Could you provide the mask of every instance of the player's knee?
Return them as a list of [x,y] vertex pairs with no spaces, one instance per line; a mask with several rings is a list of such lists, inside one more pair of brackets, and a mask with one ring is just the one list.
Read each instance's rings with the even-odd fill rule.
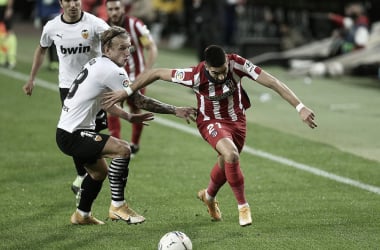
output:
[[119,140],[119,142],[117,148],[118,153],[116,153],[120,156],[118,157],[125,158],[129,158],[131,153],[131,150],[129,145],[126,141],[122,140]]
[[238,162],[239,161],[239,157],[240,157],[238,152],[234,150],[228,152],[224,154],[223,153],[223,157],[224,161],[234,163],[234,162]]

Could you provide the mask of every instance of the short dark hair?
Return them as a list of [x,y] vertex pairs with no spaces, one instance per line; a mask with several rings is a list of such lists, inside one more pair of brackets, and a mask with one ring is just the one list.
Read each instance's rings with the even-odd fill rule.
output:
[[209,45],[204,51],[204,56],[206,64],[211,67],[221,67],[226,61],[226,54],[223,48],[217,45]]

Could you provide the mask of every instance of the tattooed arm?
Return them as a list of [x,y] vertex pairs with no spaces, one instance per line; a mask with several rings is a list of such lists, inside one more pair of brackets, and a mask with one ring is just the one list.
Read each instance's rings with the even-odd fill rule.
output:
[[138,108],[146,110],[151,112],[165,114],[175,114],[175,111],[176,107],[172,105],[161,102],[153,98],[148,97],[138,92],[137,92],[127,98],[129,99],[133,101],[133,102]]
[[137,107],[151,112],[163,114],[171,114],[175,115],[180,118],[185,118],[188,124],[191,121],[195,121],[196,111],[196,109],[192,107],[178,107],[168,104],[164,103],[153,98],[148,97],[138,92],[135,92],[134,94],[128,97],[131,101],[132,100]]

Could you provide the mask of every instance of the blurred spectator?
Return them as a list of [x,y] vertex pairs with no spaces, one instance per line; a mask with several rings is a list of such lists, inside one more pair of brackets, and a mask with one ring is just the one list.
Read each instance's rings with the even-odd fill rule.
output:
[[105,7],[105,0],[81,0],[82,4],[82,10],[90,13],[96,15],[96,16],[105,20],[107,19],[107,15]]
[[236,35],[238,27],[238,21],[237,14],[242,6],[246,3],[246,0],[225,0],[224,15],[224,21],[223,40],[223,44],[226,46],[234,46],[236,43]]
[[153,7],[152,0],[131,0],[129,4],[126,4],[126,8],[129,10],[125,12],[129,14],[130,15],[141,19],[149,29],[156,18],[156,14]]
[[365,47],[368,41],[369,37],[369,21],[366,15],[365,10],[362,4],[358,3],[351,3],[346,6],[345,11],[345,16],[333,13],[328,13],[328,18],[339,26],[338,30],[334,31],[333,35],[334,41],[331,48],[330,56],[334,56],[350,52],[354,50],[359,49]]
[[263,20],[254,24],[254,36],[257,37],[272,38],[276,38],[280,37],[278,21],[275,17],[273,11],[268,7],[264,8],[263,15]]
[[152,0],[153,6],[157,14],[158,27],[152,28],[152,33],[157,34],[154,38],[156,41],[162,44],[167,44],[168,47],[174,49],[182,47],[186,40],[184,27],[183,12],[184,12],[183,5],[183,0]]
[[281,39],[281,50],[288,50],[304,44],[306,40],[299,30],[297,28],[290,26],[287,22],[283,22],[279,24],[279,31]]
[[221,44],[222,37],[223,23],[223,7],[218,0],[193,0],[194,26],[194,36],[193,38],[196,45],[197,52],[197,56],[199,61],[204,61],[204,51],[207,46],[214,44]]
[[[36,1],[35,10],[35,17],[34,24],[36,28],[41,29],[48,21],[52,19],[56,16],[60,14],[61,10],[60,3],[59,5],[59,0],[38,0]],[[48,53],[49,64],[48,68],[51,70],[58,70],[59,67],[58,58],[55,45],[54,46],[54,42],[50,48],[49,46]]]
[[17,42],[17,38],[12,28],[13,22],[13,6],[14,0],[2,0],[0,3],[0,44],[0,66],[5,66],[12,69],[16,66]]

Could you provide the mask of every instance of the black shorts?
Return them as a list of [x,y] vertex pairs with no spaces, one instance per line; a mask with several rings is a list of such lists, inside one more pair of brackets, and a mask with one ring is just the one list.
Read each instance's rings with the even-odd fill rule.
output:
[[57,144],[61,151],[68,155],[72,156],[74,158],[84,164],[92,164],[102,157],[101,153],[106,143],[110,136],[105,134],[101,134],[94,131],[88,130],[80,130],[70,133],[57,127],[56,134],[56,140]]

